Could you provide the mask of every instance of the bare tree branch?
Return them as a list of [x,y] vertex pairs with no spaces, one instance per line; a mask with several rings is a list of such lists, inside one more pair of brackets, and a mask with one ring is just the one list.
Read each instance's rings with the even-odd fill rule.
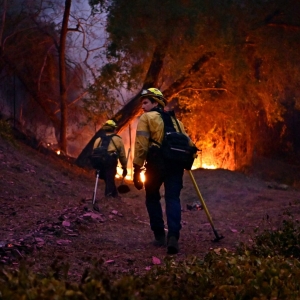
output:
[[3,10],[2,19],[0,31],[0,47],[2,50],[3,45],[2,40],[4,29],[6,16],[7,8],[7,0],[4,0],[3,6]]
[[294,30],[300,30],[300,25],[294,25],[285,23],[275,22],[273,23],[267,23],[267,26],[274,27],[281,27],[285,29]]

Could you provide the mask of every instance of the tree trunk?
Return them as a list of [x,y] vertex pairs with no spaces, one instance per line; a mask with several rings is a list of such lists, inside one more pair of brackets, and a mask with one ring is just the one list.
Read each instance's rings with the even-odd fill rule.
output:
[[67,109],[67,94],[66,71],[65,53],[66,49],[66,40],[68,29],[68,23],[70,12],[71,0],[65,0],[65,7],[62,25],[60,36],[59,55],[59,76],[61,109],[61,113],[60,136],[60,147],[62,152],[66,153],[67,145],[67,139],[66,135],[67,127],[67,116],[68,118]]
[[41,108],[44,111],[51,121],[56,131],[58,131],[60,126],[60,121],[57,117],[52,111],[46,103],[45,99],[45,95],[40,94],[36,89],[32,87],[32,82],[31,84],[29,80],[27,74],[24,73],[19,71],[18,68],[14,62],[12,62],[10,58],[5,55],[0,53],[0,56],[2,60],[17,77],[22,83],[24,87],[28,93],[32,98]]
[[[154,51],[152,60],[147,73],[145,83],[144,81],[143,89],[151,88],[149,87],[158,85],[159,75],[163,65],[163,60],[165,56],[167,47],[161,47],[159,44]],[[112,119],[116,121],[118,125],[118,132],[122,131],[128,122],[130,122],[136,116],[140,109],[139,102],[139,97],[140,93],[139,93],[131,99],[129,101],[120,111],[118,111]],[[103,130],[100,128],[85,147],[80,154],[76,160],[76,164],[81,167],[89,167],[90,163],[88,158],[89,154],[91,154],[94,142]]]
[[6,16],[7,10],[7,0],[4,0],[3,5],[2,19],[1,23],[0,32],[0,48],[2,52],[3,43],[3,40],[2,40],[4,29]]
[[165,98],[167,98],[167,99],[171,97],[175,94],[179,92],[183,89],[186,88],[188,83],[190,82],[191,76],[198,72],[203,66],[203,65],[216,55],[216,53],[214,52],[208,52],[206,53],[205,53],[193,64],[189,70],[186,75],[184,75],[171,84],[168,88],[168,89],[163,92]]

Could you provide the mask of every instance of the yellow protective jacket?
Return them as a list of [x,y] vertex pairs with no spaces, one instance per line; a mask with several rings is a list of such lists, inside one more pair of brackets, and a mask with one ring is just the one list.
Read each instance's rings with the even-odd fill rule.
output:
[[[121,164],[122,168],[127,168],[127,159],[126,157],[124,144],[121,137],[117,135],[114,135],[109,143],[107,151],[112,154],[112,153],[116,152],[118,153],[118,157]],[[101,143],[101,139],[100,137],[96,139],[94,143],[93,149],[98,147]],[[115,133],[106,133],[107,136],[114,134]]]
[[[141,167],[142,167],[145,161],[147,156],[148,150],[152,145],[159,146],[149,140],[150,138],[155,141],[161,144],[164,136],[164,123],[162,118],[159,112],[155,111],[151,111],[143,114],[140,118],[137,125],[136,137],[135,141],[134,158],[133,163]],[[179,125],[182,133],[188,136],[186,132],[182,123],[178,120]],[[175,118],[171,117],[175,129],[178,133],[180,131],[176,123]],[[191,140],[191,145],[194,145]]]

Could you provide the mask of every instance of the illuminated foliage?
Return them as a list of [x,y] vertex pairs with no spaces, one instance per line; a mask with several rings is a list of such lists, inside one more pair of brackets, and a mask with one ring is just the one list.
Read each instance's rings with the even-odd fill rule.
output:
[[[297,53],[300,37],[300,25],[297,18],[300,10],[300,4],[296,1],[227,1],[208,1],[204,0],[176,1],[151,1],[137,0],[133,1],[115,0],[110,3],[107,28],[110,43],[107,49],[107,54],[110,66],[115,65],[110,75],[117,79],[116,85],[128,82],[136,82],[129,87],[140,86],[143,82],[155,48],[159,46],[166,49],[167,54],[164,58],[163,67],[160,72],[158,85],[173,104],[179,104],[180,116],[187,128],[189,133],[203,151],[214,156],[218,167],[233,169],[242,169],[250,165],[254,151],[260,155],[271,154],[272,150],[286,149],[286,133],[294,129],[285,125],[288,113],[298,109],[299,89],[299,57]],[[199,69],[190,67],[210,53],[214,53]],[[135,76],[129,72],[133,69],[139,69]],[[123,76],[125,71],[129,78]]]

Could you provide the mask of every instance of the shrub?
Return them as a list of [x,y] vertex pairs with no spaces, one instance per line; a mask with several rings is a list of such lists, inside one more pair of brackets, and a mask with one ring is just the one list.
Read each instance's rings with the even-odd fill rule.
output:
[[7,121],[0,119],[0,137],[9,141],[13,143],[15,143],[15,140],[13,134],[12,129],[10,125]]
[[251,246],[241,245],[237,251],[243,249],[249,251],[254,255],[261,257],[274,256],[281,255],[279,256],[300,258],[300,233],[299,220],[293,220],[293,217],[290,215],[288,220],[283,220],[282,227],[277,230],[265,230],[254,238],[254,244]]
[[290,220],[283,222],[283,228],[276,231],[266,231],[255,238],[255,243],[250,248],[242,244],[235,253],[221,248],[210,251],[202,260],[196,257],[191,257],[181,262],[176,262],[168,257],[163,264],[151,270],[143,276],[131,275],[122,276],[118,279],[113,279],[102,267],[101,263],[83,273],[81,283],[71,283],[66,280],[67,266],[60,273],[65,274],[63,279],[58,279],[59,270],[53,271],[42,277],[31,272],[24,264],[19,270],[13,271],[2,269],[0,273],[0,299],[26,300],[31,299],[47,300],[54,299],[78,299],[82,300],[105,299],[159,299],[163,300],[180,299],[200,299],[204,300],[211,299],[275,299],[286,300],[300,299],[300,262],[294,254],[299,252],[294,250],[299,242],[299,225],[297,221]]

